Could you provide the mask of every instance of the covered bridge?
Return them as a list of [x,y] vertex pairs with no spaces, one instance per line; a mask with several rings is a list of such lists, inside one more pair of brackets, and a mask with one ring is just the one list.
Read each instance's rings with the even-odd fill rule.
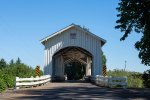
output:
[[91,76],[95,77],[97,75],[101,75],[102,73],[102,47],[105,43],[106,41],[100,37],[97,36],[85,28],[80,27],[79,25],[72,24],[68,26],[46,37],[40,41],[45,47],[44,52],[44,74],[49,74],[53,76],[51,77],[56,77],[60,79],[64,79],[65,74],[70,80],[75,79],[80,79],[84,76]]

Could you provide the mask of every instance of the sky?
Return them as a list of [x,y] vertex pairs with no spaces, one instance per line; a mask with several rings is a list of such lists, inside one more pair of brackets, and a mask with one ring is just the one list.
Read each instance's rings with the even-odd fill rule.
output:
[[34,68],[39,64],[43,69],[44,61],[44,46],[40,42],[41,39],[69,25],[73,23],[89,28],[91,32],[103,38],[107,41],[105,45],[101,48],[106,56],[107,60],[107,70],[120,69],[124,69],[125,65],[126,60],[126,70],[131,71],[142,72],[150,68],[150,66],[144,66],[141,61],[138,57],[138,52],[135,48],[134,45],[136,41],[140,40],[142,34],[138,34],[133,31],[125,41],[120,41],[120,39],[123,34],[118,30],[114,28],[116,24],[117,17],[115,16],[119,13],[116,10],[119,0],[0,0],[0,58],[4,58],[8,63],[12,59],[16,60],[19,56],[22,62]]

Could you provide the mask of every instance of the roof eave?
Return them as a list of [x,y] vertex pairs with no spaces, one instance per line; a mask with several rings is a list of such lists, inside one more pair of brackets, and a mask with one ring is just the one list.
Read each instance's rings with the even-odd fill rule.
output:
[[40,41],[43,45],[45,40],[46,41],[51,38],[57,35],[70,28],[74,26],[74,24],[72,24],[64,28],[59,30],[60,31],[55,32],[52,34],[40,40]]
[[102,47],[106,42],[106,40],[96,35],[89,31],[87,31],[81,28],[80,26],[76,25],[75,27],[79,28],[84,31],[87,32],[94,37],[98,39],[102,42]]

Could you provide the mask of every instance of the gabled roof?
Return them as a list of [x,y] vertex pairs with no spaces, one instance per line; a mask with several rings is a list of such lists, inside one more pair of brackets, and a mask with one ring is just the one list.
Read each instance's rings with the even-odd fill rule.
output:
[[102,43],[103,46],[106,42],[107,41],[102,38],[92,33],[88,30],[86,28],[82,28],[81,26],[74,24],[72,24],[68,26],[50,35],[40,40],[41,43],[44,44],[44,42],[51,38],[55,37],[56,35],[60,34],[65,31],[73,27],[74,27],[82,31],[83,31],[97,39],[99,39]]

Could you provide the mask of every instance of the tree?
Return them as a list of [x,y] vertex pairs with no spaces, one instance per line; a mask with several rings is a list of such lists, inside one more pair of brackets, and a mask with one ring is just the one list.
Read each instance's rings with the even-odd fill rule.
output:
[[149,85],[150,81],[150,70],[146,70],[145,72],[144,70],[143,76],[142,74],[143,82],[144,86],[150,88],[150,83]]
[[150,0],[120,0],[119,4],[118,2],[119,7],[115,9],[117,9],[119,13],[119,14],[116,16],[120,18],[116,21],[117,25],[118,26],[115,26],[116,29],[120,29],[122,33],[123,31],[124,33],[125,34],[121,37],[120,41],[125,40],[128,36],[133,30],[137,33],[142,33],[142,35],[141,40],[140,40],[135,43],[135,47],[139,52],[139,57],[142,61],[143,64],[150,66]]
[[2,58],[0,61],[0,69],[7,67],[6,61]]
[[16,64],[21,64],[21,61],[19,57],[18,58],[16,61]]
[[107,60],[105,55],[103,53],[102,58],[102,65],[105,66],[106,66],[106,64]]
[[9,64],[10,64],[11,67],[14,63],[14,60],[12,58]]

